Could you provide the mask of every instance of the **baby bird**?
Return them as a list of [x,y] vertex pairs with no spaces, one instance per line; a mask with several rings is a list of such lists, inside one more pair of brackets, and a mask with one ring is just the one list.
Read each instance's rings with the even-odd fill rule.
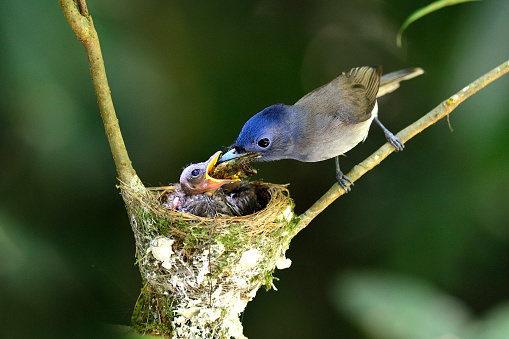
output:
[[211,176],[218,159],[223,152],[218,151],[205,162],[190,165],[184,169],[180,177],[180,184],[176,184],[174,193],[169,196],[165,205],[166,206],[181,212],[189,213],[201,217],[213,217],[219,214],[231,216],[239,216],[251,214],[262,208],[258,202],[255,190],[253,185],[246,181],[242,181],[237,178],[216,179]]
[[231,187],[226,186],[222,189],[225,195],[225,197],[234,216],[242,216],[252,214],[262,209],[263,207],[260,203],[256,190],[254,185],[247,181],[243,180],[241,181],[230,186]]
[[382,76],[382,68],[365,66],[352,69],[343,73],[329,83],[307,94],[293,105],[276,104],[265,109],[250,118],[243,127],[232,149],[223,156],[221,161],[227,161],[248,152],[260,154],[260,158],[254,161],[269,161],[285,159],[293,159],[305,162],[315,162],[335,158],[337,181],[346,192],[350,190],[348,183],[353,184],[351,180],[340,171],[338,156],[345,153],[366,139],[373,119],[382,128],[387,139],[399,152],[405,147],[400,140],[382,125],[378,118],[378,106],[376,98],[393,91],[398,88],[401,81],[413,78],[423,73],[422,69],[418,68],[402,70]]
[[180,179],[180,184],[183,191],[190,196],[201,194],[212,196],[217,189],[226,184],[231,184],[240,180],[235,178],[221,179],[217,179],[210,176],[222,152],[218,151],[210,157],[207,161],[195,164],[192,164],[185,168],[181,174]]

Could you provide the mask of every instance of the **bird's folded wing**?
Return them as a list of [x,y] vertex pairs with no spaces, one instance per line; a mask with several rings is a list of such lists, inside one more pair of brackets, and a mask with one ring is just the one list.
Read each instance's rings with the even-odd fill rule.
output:
[[380,83],[382,67],[373,67],[365,66],[352,69],[341,74],[329,83],[311,92],[299,100],[295,105],[305,111],[317,114],[327,114],[348,124],[356,124],[367,120],[371,117],[371,113],[376,103],[376,97]]

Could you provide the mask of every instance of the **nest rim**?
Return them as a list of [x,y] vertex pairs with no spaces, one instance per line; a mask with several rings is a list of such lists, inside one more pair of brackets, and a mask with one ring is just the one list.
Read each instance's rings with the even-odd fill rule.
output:
[[287,224],[296,218],[293,209],[295,205],[289,194],[288,184],[283,185],[263,182],[264,181],[254,181],[249,182],[261,189],[266,190],[268,195],[268,201],[265,207],[258,211],[252,214],[241,216],[231,216],[220,214],[213,217],[203,217],[175,210],[164,206],[161,200],[162,196],[172,193],[175,186],[147,187],[143,193],[134,192],[130,187],[122,183],[119,187],[126,203],[133,210],[137,205],[142,207],[144,213],[148,212],[159,220],[164,220],[172,225],[170,233],[173,235],[185,230],[177,225],[184,225],[189,228],[194,228],[206,226],[213,226],[216,232],[229,228],[233,225],[241,226],[246,229],[244,231],[254,236],[268,232],[274,227],[274,224]]

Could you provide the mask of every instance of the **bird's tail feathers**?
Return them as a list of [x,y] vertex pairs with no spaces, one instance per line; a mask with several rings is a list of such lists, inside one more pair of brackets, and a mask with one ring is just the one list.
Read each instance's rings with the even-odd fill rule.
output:
[[411,79],[420,75],[424,73],[424,69],[418,67],[416,68],[412,68],[400,70],[386,74],[381,77],[379,90],[377,94],[377,98],[392,92],[400,87],[400,82]]

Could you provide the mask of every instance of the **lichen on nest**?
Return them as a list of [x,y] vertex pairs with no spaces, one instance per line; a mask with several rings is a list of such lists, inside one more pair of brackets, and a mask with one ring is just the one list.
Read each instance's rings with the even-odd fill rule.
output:
[[144,285],[132,318],[134,328],[141,332],[177,337],[222,338],[244,338],[238,316],[263,284],[268,289],[273,288],[272,275],[275,268],[287,268],[291,262],[284,257],[298,219],[293,214],[293,203],[285,186],[266,183],[260,181],[251,183],[267,195],[266,207],[256,213],[241,217],[219,216],[212,218],[203,218],[169,209],[161,203],[166,195],[171,194],[172,187],[150,188],[142,193],[134,192],[124,185],[120,185],[122,195],[126,203],[136,240],[137,259]]

